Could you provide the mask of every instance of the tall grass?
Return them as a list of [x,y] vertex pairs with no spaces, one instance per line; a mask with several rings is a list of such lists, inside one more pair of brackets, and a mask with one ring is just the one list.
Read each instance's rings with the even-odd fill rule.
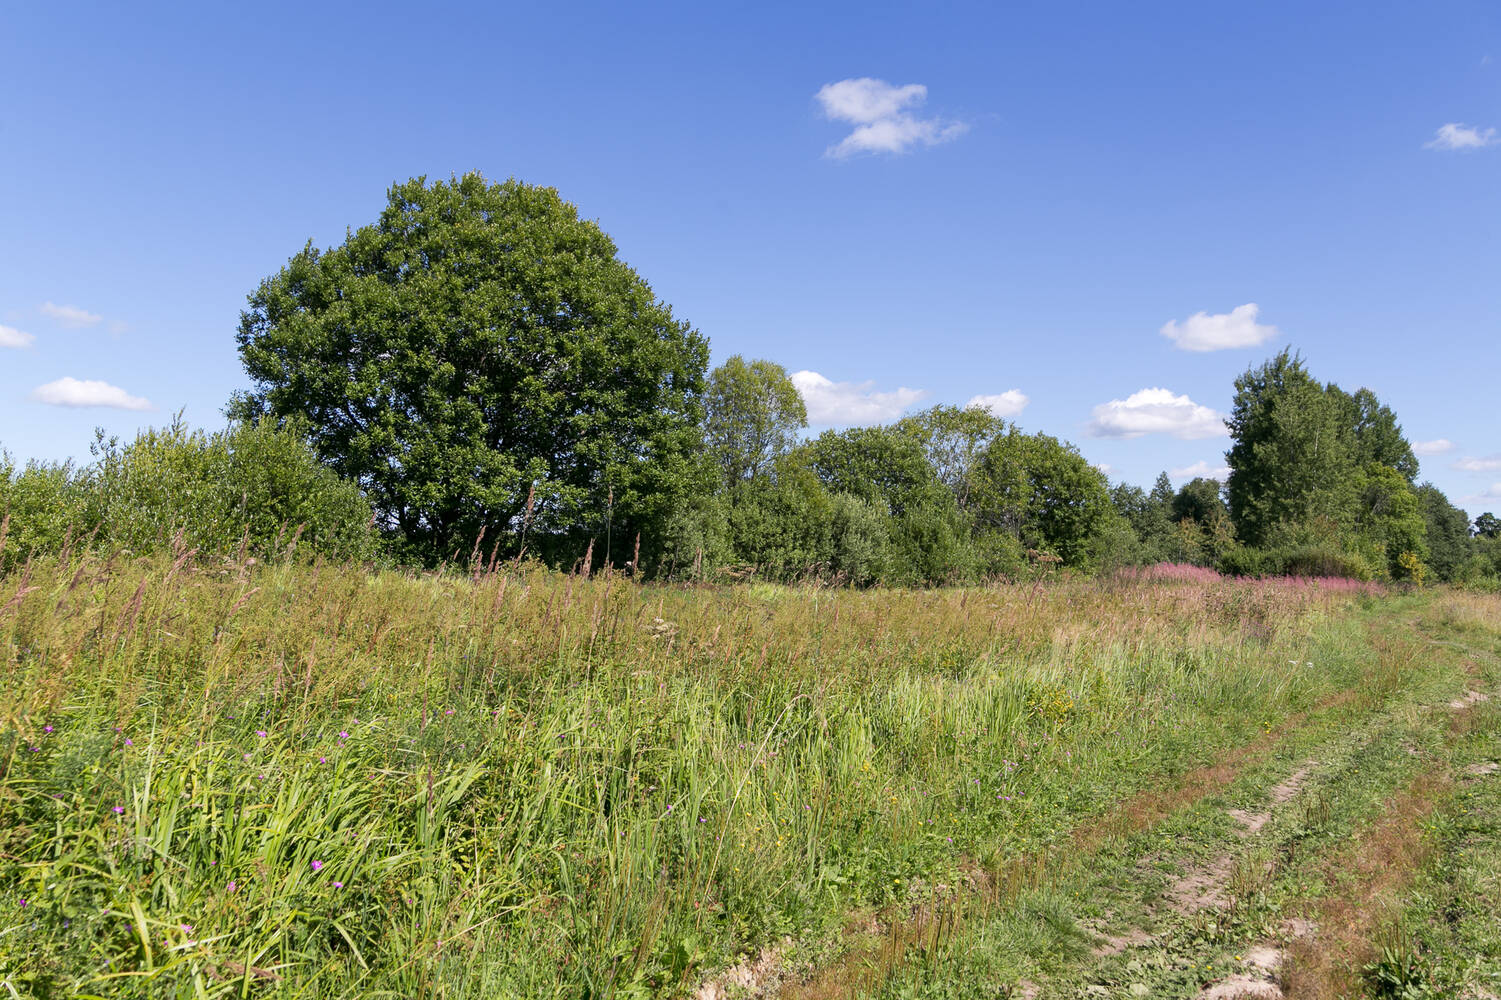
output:
[[707,969],[788,934],[816,940],[852,911],[911,899],[1051,848],[1122,796],[1191,766],[1356,682],[1366,662],[1351,602],[1374,599],[1305,584],[1143,578],[930,592],[640,586],[620,577],[565,576],[527,565],[423,577],[334,566],[214,564],[76,553],[0,577],[0,652],[6,664],[0,739],[0,981],[38,996],[630,996],[684,993]]

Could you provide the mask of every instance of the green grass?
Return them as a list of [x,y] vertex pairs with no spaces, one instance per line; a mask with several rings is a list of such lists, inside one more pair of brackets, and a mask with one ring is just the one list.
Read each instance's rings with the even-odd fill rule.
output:
[[[1007,896],[1016,872],[1072,854],[1080,833],[1124,800],[1159,788],[1241,746],[1351,722],[1327,706],[1343,691],[1372,692],[1351,712],[1371,715],[1407,688],[1400,655],[1372,646],[1370,624],[1433,608],[1436,598],[1378,598],[1293,584],[1084,581],[934,592],[642,587],[620,578],[584,580],[526,566],[486,576],[409,576],[330,566],[208,566],[80,555],[0,579],[0,647],[6,674],[0,726],[0,992],[40,996],[579,997],[682,995],[738,957],[775,944],[786,976],[813,980],[848,946],[851,915],[904,913],[982,884],[1007,913],[940,925],[899,966],[943,960],[998,919],[1035,945],[1027,968],[1056,969],[1082,946],[1070,929],[1085,875],[1053,874]],[[1097,846],[1104,865],[1120,855],[1115,837]],[[996,958],[994,976],[1022,968]]]

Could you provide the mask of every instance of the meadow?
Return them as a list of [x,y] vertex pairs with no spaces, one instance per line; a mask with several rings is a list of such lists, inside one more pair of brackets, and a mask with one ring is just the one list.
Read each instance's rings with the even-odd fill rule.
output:
[[[1234,580],[1184,567],[935,590],[641,584],[615,572],[589,577],[513,562],[420,574],[329,564],[62,551],[0,577],[0,994],[42,997],[719,997],[1195,995],[1295,909],[1322,906],[1357,861],[1336,865],[1418,774],[1486,759],[1493,724],[1448,725],[1430,708],[1496,684],[1501,599],[1455,591],[1394,591],[1340,580]],[[1300,846],[1271,867],[1245,862],[1216,906],[1157,907],[1170,873],[1217,844],[1254,859],[1274,841],[1244,840],[1219,806],[1264,794],[1306,755],[1326,781],[1318,803],[1267,829]],[[1438,854],[1415,854],[1347,959],[1304,981],[1368,983],[1383,953],[1436,955],[1407,882],[1443,878]],[[1440,816],[1460,785],[1434,778],[1425,800]],[[1493,712],[1477,694],[1464,711]]]

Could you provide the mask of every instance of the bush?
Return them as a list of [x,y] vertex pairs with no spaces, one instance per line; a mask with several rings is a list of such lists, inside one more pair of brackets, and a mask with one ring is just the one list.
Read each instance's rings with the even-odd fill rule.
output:
[[98,524],[87,515],[88,488],[69,463],[55,464],[30,463],[18,473],[9,454],[0,453],[0,519],[8,518],[5,541],[0,549],[0,572],[23,562],[34,554],[59,551],[72,539],[76,540],[93,532]]
[[10,560],[62,549],[70,537],[92,536],[102,543],[142,552],[169,548],[178,542],[203,553],[229,554],[244,549],[264,557],[289,550],[294,540],[300,548],[338,559],[362,559],[372,555],[374,544],[370,507],[356,485],[342,480],[318,462],[297,427],[239,424],[212,435],[188,429],[179,418],[166,428],[143,431],[128,445],[100,436],[92,447],[94,462],[78,472],[69,465],[30,465],[18,475],[8,457],[0,466],[0,512],[10,513]]
[[846,494],[837,494],[831,500],[831,549],[829,563],[835,578],[857,586],[865,586],[879,581],[887,570],[889,538],[886,515],[882,510],[857,497]]

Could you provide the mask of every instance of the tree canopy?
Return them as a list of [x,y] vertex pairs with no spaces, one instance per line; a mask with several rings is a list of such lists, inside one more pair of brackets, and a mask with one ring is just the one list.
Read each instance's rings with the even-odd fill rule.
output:
[[764,360],[748,361],[736,354],[710,373],[705,399],[704,438],[709,455],[719,467],[727,487],[769,472],[773,462],[796,446],[798,434],[807,424],[806,405],[782,365]]
[[493,184],[471,173],[442,183],[420,178],[392,187],[378,220],[349,234],[342,245],[322,252],[309,244],[254,291],[238,328],[239,353],[255,388],[232,401],[230,415],[246,419],[304,417],[315,450],[332,468],[363,486],[383,526],[430,560],[468,546],[482,530],[519,532],[528,519],[536,541],[596,533],[611,519],[617,533],[642,532],[650,545],[702,471],[698,453],[708,342],[655,297],[646,282],[618,258],[612,240],[551,189],[511,181]]

